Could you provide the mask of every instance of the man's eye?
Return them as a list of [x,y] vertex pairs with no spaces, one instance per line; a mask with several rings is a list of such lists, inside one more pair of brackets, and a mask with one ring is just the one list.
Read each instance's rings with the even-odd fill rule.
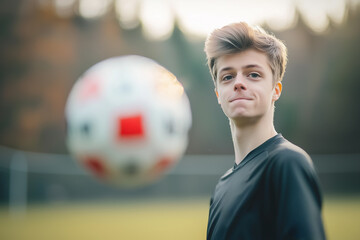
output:
[[227,81],[232,79],[234,77],[231,75],[225,75],[222,79],[223,81]]
[[260,74],[259,74],[255,72],[251,73],[248,75],[248,76],[252,78],[257,78],[261,77]]

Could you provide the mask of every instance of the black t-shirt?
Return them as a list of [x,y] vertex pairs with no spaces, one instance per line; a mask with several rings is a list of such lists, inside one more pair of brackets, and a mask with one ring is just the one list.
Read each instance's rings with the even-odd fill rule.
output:
[[274,239],[278,240],[289,239],[320,240],[325,239],[325,235],[321,215],[322,200],[317,178],[311,159],[303,150],[288,141],[279,133],[249,153],[242,162],[226,172],[220,179],[211,198],[207,232],[207,240],[230,240],[235,239],[243,240]]

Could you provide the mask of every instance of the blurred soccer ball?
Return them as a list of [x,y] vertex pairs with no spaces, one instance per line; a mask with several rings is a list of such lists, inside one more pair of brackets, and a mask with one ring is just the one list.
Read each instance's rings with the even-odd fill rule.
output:
[[65,112],[68,128],[67,143],[70,151],[78,162],[97,177],[111,183],[116,183],[121,186],[134,186],[151,183],[160,177],[167,171],[171,169],[182,156],[186,150],[188,139],[188,134],[191,124],[191,114],[189,102],[182,86],[173,74],[152,60],[144,57],[131,55],[107,59],[95,65],[86,71],[73,87],[68,98]]

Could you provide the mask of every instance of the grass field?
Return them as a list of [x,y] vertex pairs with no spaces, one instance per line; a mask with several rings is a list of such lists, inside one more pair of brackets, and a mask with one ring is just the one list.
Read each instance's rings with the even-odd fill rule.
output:
[[[89,203],[38,205],[30,206],[24,216],[10,216],[6,208],[0,209],[0,240],[51,239],[81,239],[92,240],[98,239],[105,240],[118,239],[131,240],[135,239],[160,240],[164,239],[179,240],[205,239],[208,208],[208,199],[188,199],[184,200],[160,200],[123,202]],[[353,197],[326,197],[324,204],[324,220],[328,239],[333,240],[341,239],[351,240],[360,239],[360,196]]]

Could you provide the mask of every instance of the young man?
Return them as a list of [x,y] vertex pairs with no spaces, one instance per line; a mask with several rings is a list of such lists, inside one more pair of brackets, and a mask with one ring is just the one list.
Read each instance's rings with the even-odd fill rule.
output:
[[279,99],[282,89],[282,81],[287,61],[287,51],[285,45],[279,40],[258,27],[252,27],[242,22],[228,25],[213,31],[206,40],[205,47],[209,68],[214,81],[217,98],[222,110],[229,119],[235,155],[235,165],[221,177],[211,198],[207,232],[207,239],[219,240],[227,239],[255,240],[259,239],[276,240],[289,239],[320,240],[325,239],[325,235],[321,215],[322,200],[317,178],[311,159],[303,150],[286,140],[282,135],[277,133],[273,125],[274,103]]

